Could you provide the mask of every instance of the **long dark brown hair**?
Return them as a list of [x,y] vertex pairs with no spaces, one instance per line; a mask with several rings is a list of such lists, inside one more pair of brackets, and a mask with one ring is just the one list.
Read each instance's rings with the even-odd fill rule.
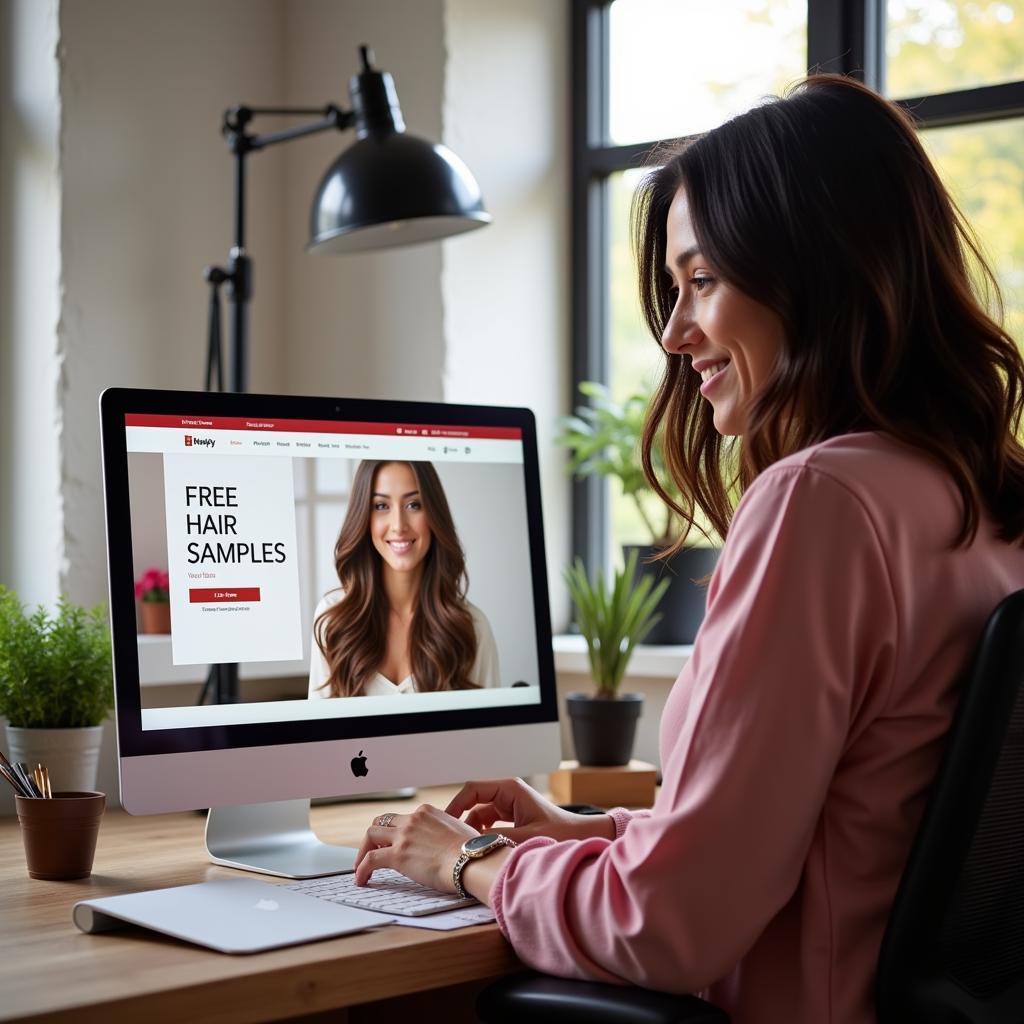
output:
[[[995,280],[967,223],[933,169],[908,114],[853,79],[815,74],[777,98],[652,159],[661,166],[646,177],[634,200],[632,219],[642,311],[654,338],[660,341],[672,309],[666,265],[666,215],[679,188],[684,189],[700,250],[723,279],[781,316],[786,340],[771,376],[752,403],[744,437],[725,441],[714,428],[712,406],[699,395],[700,380],[677,353],[668,356],[649,410],[641,448],[645,472],[662,498],[690,525],[699,508],[724,539],[736,500],[762,470],[788,454],[832,437],[855,431],[880,431],[932,455],[948,470],[963,500],[962,526],[952,543],[965,544],[974,538],[983,509],[992,517],[1001,538],[1015,543],[1024,539],[1024,451],[1017,439],[1024,397],[1024,364],[1013,340],[1001,326],[1002,306]],[[662,445],[670,482],[656,479],[652,451]]]
[[[382,582],[381,559],[372,542],[369,526],[376,472],[389,462],[361,460],[354,475],[347,511],[335,547],[335,564],[343,596],[318,616],[314,624],[314,635],[330,669],[325,685],[331,697],[360,695],[378,671],[385,657],[389,604]],[[412,673],[418,692],[480,688],[469,678],[477,653],[477,642],[473,619],[465,599],[468,582],[464,555],[438,474],[430,462],[408,462],[416,481],[433,540],[424,558],[418,601],[412,620],[409,642]]]

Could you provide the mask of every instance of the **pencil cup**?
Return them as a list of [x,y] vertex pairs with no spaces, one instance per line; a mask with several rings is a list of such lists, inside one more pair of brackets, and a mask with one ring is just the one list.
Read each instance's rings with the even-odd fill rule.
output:
[[25,850],[28,873],[31,878],[50,880],[68,880],[88,877],[91,873],[98,831],[105,806],[105,794],[97,792],[58,792],[50,799],[15,797]]

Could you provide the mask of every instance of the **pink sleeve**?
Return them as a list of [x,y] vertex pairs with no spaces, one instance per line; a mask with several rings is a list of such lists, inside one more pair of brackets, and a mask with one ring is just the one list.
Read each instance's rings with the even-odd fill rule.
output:
[[621,838],[562,842],[530,840],[511,855],[490,893],[502,927],[521,959],[539,970],[563,976],[627,982],[668,991],[699,991],[728,973],[794,892],[858,703],[870,688],[889,687],[897,634],[895,608],[888,571],[873,523],[855,493],[828,475],[808,467],[782,467],[764,472],[742,500],[709,590],[707,613],[691,658],[672,690],[661,725],[663,784],[653,814],[631,818]]
[[612,817],[615,827],[615,839],[621,838],[632,821],[637,819],[650,817],[652,811],[643,809],[637,810],[631,810],[621,807],[617,807],[608,812],[609,816]]

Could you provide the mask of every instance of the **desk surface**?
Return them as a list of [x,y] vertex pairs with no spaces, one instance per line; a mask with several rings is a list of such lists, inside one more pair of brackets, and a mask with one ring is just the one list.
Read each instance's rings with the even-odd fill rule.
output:
[[[137,928],[97,935],[81,934],[71,922],[71,907],[77,900],[227,877],[239,877],[239,872],[209,864],[203,844],[204,817],[192,813],[135,818],[119,810],[105,813],[91,878],[73,882],[47,882],[28,878],[17,818],[0,820],[0,1021],[73,1021],[218,1022],[279,1020],[497,976],[516,968],[519,964],[494,923],[444,933],[393,926],[370,932],[249,956],[223,955]],[[379,812],[410,807],[421,801],[444,805],[453,789],[423,789],[415,801],[366,802],[313,807],[313,826],[324,841],[356,846],[368,822]]]

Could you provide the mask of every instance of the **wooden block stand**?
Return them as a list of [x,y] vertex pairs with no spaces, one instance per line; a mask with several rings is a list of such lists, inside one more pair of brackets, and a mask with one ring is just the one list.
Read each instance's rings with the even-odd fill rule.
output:
[[619,806],[634,808],[646,808],[654,805],[657,771],[654,765],[633,759],[628,765],[608,767],[582,766],[576,761],[561,761],[559,769],[549,776],[549,788],[553,801],[560,804],[585,803],[607,808]]

